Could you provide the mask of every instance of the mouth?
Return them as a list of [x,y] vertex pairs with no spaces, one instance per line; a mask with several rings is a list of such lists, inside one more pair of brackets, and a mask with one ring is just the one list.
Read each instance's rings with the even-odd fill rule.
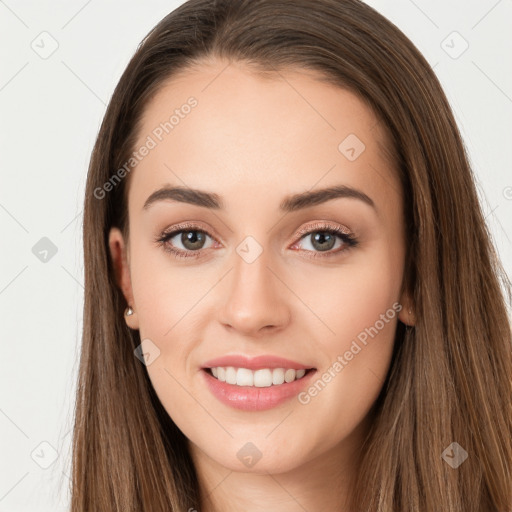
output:
[[214,397],[228,407],[244,411],[265,411],[287,403],[291,403],[292,399],[298,397],[301,392],[311,384],[317,371],[316,368],[302,368],[297,370],[292,368],[261,368],[250,370],[246,368],[226,367],[203,367],[200,372],[204,377],[204,383]]
[[302,368],[298,369],[290,368],[263,368],[252,370],[247,368],[239,367],[239,368],[230,366],[226,367],[218,366],[219,367],[202,368],[202,370],[215,379],[226,384],[241,387],[247,387],[262,388],[282,386],[303,379],[311,373],[316,371],[316,368]]

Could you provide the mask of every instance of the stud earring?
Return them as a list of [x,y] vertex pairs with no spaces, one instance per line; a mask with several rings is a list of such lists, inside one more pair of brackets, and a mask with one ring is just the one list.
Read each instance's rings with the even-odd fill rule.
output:
[[129,306],[125,311],[125,315],[128,316],[134,315],[133,314],[133,309]]

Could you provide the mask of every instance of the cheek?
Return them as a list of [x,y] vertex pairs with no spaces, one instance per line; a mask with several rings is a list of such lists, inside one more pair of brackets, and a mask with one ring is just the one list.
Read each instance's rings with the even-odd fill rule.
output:
[[175,337],[176,331],[180,331],[193,321],[195,305],[202,296],[208,292],[215,282],[215,276],[208,276],[191,266],[180,266],[172,260],[173,256],[165,252],[163,248],[153,247],[140,242],[133,250],[131,261],[131,282],[137,308],[141,337],[152,337],[164,341]]
[[339,269],[337,277],[325,280],[324,295],[316,293],[315,310],[333,332],[325,330],[325,335],[317,338],[319,351],[323,352],[324,365],[314,386],[308,389],[302,399],[303,404],[317,415],[326,419],[332,428],[347,433],[365,417],[381,391],[391,360],[399,312],[401,308],[399,297],[402,275],[400,255],[383,245],[378,250],[370,251],[349,265]]
[[400,240],[391,236],[385,236],[379,240],[337,270],[335,279],[326,279],[325,295],[317,295],[317,312],[335,333],[327,332],[323,339],[319,339],[318,346],[327,354],[325,366],[314,386],[301,399],[312,416],[323,417],[330,428],[345,435],[352,431],[367,415],[382,389],[391,361],[399,313],[402,307],[399,302],[403,273],[403,246]]
[[199,275],[196,269],[181,267],[172,264],[169,260],[172,256],[165,254],[163,249],[147,248],[141,244],[133,248],[131,260],[131,281],[136,304],[141,342],[146,344],[158,355],[146,368],[150,379],[157,394],[169,413],[174,411],[187,410],[190,404],[190,395],[186,393],[181,385],[194,369],[189,365],[193,352],[193,340],[198,338],[193,334],[198,328],[198,316],[201,311],[200,299],[206,294],[216,280]]
[[[366,333],[371,330],[375,339],[381,340],[380,345],[385,345],[385,340],[392,340],[400,307],[398,303],[402,278],[402,268],[399,254],[391,249],[391,244],[374,244],[371,250],[361,251],[338,266],[325,270],[314,280],[297,280],[297,294],[303,298],[310,308],[323,323],[318,322],[319,344],[323,345],[330,357],[342,351],[349,350],[352,341],[358,337],[363,340]],[[316,319],[311,314],[312,322]],[[377,328],[377,334],[373,328]]]
[[201,312],[201,303],[197,302],[204,296],[215,281],[210,280],[204,276],[197,276],[198,272],[183,267],[179,268],[167,259],[172,257],[160,253],[159,249],[134,251],[131,263],[132,267],[132,286],[137,308],[141,340],[150,340],[149,346],[159,354],[146,368],[153,387],[163,406],[169,415],[182,431],[187,432],[194,429],[195,416],[188,414],[194,401],[195,390],[190,387],[190,378],[194,369],[191,365],[191,356],[194,352],[194,340],[198,338],[194,333],[199,328],[198,316]]
[[[398,292],[399,280],[395,281],[390,273],[376,267],[363,267],[359,269],[354,269],[344,280],[344,284],[336,299],[332,303],[337,305],[331,313],[333,319],[335,332],[340,333],[343,340],[357,338],[362,333],[376,325],[379,331],[376,335],[381,339],[387,335],[391,327],[389,322],[395,315],[392,305],[398,300]],[[384,325],[380,320],[384,314]]]

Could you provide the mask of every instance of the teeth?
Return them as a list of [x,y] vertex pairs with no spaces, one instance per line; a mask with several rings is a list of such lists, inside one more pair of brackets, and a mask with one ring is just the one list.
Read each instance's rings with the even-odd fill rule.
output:
[[306,370],[302,369],[297,370],[293,369],[287,369],[281,368],[252,370],[244,368],[226,367],[212,367],[211,371],[214,377],[223,382],[234,385],[242,386],[265,387],[269,387],[273,385],[279,385],[285,382],[288,383],[301,378],[305,375]]

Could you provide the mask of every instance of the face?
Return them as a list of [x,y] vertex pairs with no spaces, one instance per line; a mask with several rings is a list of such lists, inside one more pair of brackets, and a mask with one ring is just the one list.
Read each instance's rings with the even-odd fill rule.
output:
[[[324,455],[340,456],[355,446],[372,421],[369,413],[380,391],[390,363],[398,318],[407,323],[408,297],[399,296],[404,272],[405,240],[400,186],[392,164],[381,151],[389,142],[382,127],[371,111],[352,93],[321,81],[312,72],[290,70],[272,78],[261,78],[239,64],[215,61],[196,67],[167,82],[147,107],[135,150],[145,145],[149,149],[131,172],[128,199],[130,242],[114,227],[110,234],[110,250],[119,272],[119,283],[134,313],[125,319],[132,329],[139,329],[147,359],[145,367],[164,408],[189,440],[194,454],[233,471],[285,472]],[[210,362],[223,356],[269,357],[255,362],[253,371],[241,361]],[[153,193],[178,187],[183,191]],[[235,369],[204,370],[216,366]]]

